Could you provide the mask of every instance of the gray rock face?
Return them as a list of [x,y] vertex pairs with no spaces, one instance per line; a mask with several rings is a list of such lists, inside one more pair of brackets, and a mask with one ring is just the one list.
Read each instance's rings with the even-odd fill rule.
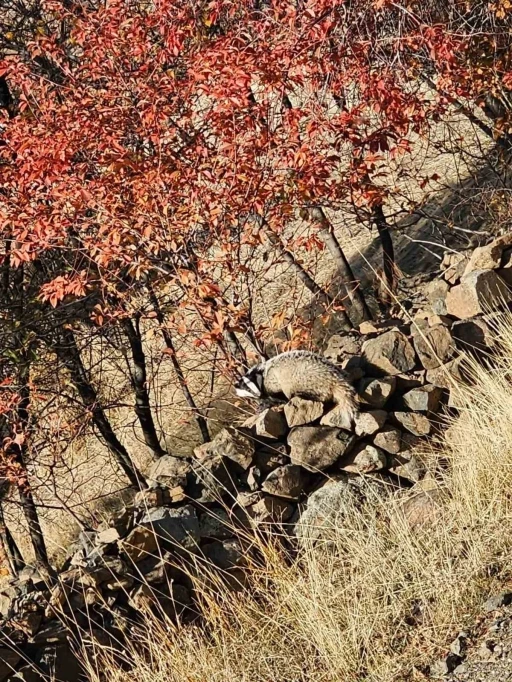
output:
[[324,409],[323,403],[317,401],[307,400],[297,396],[295,396],[285,406],[284,411],[287,423],[290,428],[303,425],[309,424],[317,420],[322,416]]
[[352,425],[351,420],[342,406],[336,406],[324,415],[320,421],[320,425],[335,427],[344,429],[348,431],[352,429]]
[[455,322],[452,328],[453,332],[453,336],[460,348],[467,351],[478,350],[487,350],[494,345],[494,340],[489,327],[483,319],[475,319]]
[[278,468],[269,474],[262,486],[263,491],[272,495],[292,499],[298,499],[303,491],[308,479],[307,475],[301,467],[293,464],[289,464]]
[[429,434],[431,430],[431,424],[428,418],[424,415],[413,412],[407,412],[397,411],[392,413],[394,420],[407,431],[417,436],[425,436]]
[[119,543],[119,549],[125,553],[132,562],[136,563],[146,558],[150,554],[156,552],[157,548],[157,541],[154,533],[151,529],[137,526],[132,530],[128,536]]
[[474,271],[494,269],[500,268],[504,252],[512,243],[512,236],[508,234],[495,239],[492,243],[479,247],[474,250],[466,266],[464,274],[468,274]]
[[424,468],[417,459],[411,452],[406,451],[393,455],[389,463],[388,470],[401,478],[414,482],[420,481],[424,474]]
[[494,270],[476,270],[462,277],[460,284],[453,287],[448,293],[446,299],[446,305],[448,314],[460,319],[466,319],[495,308],[501,303],[509,303],[512,299],[512,293],[505,283]]
[[402,446],[402,434],[399,429],[389,426],[376,434],[373,440],[374,444],[386,452],[392,454],[397,454],[400,450]]
[[294,507],[286,500],[269,495],[264,495],[245,507],[248,514],[254,526],[284,522],[288,521],[291,517],[294,511]]
[[271,407],[258,414],[255,415],[244,422],[243,427],[249,429],[256,436],[261,438],[278,439],[287,433],[287,425],[282,407]]
[[405,335],[401,331],[393,330],[367,341],[363,345],[363,354],[367,362],[371,367],[376,369],[387,375],[393,375],[411,371],[414,367],[416,363],[416,357],[414,349]]
[[358,385],[358,391],[361,401],[365,404],[378,408],[383,408],[388,400],[394,393],[396,386],[396,377],[391,376],[380,379],[370,378],[362,379]]
[[197,500],[202,503],[217,502],[223,499],[226,495],[230,495],[234,488],[233,477],[229,471],[227,465],[229,461],[219,455],[209,454],[200,461],[193,461],[192,466],[194,477],[195,485],[191,486],[191,495]]
[[150,510],[141,518],[140,527],[152,530],[161,539],[175,546],[180,546],[191,551],[197,548],[200,538],[200,533],[199,522],[195,508],[190,505],[186,505],[180,508],[158,508]]
[[358,512],[362,505],[376,495],[380,496],[385,494],[385,488],[378,481],[358,478],[351,478],[341,473],[338,479],[330,479],[320,488],[310,495],[295,527],[295,534],[301,544],[310,540],[327,539],[335,533],[337,528],[343,525],[344,520],[347,516]]
[[464,381],[461,364],[461,359],[457,358],[435,369],[427,371],[426,378],[427,382],[435,386],[447,389],[452,389],[455,383]]
[[207,510],[200,515],[199,522],[199,531],[201,538],[224,539],[230,538],[234,534],[233,523],[226,511],[222,509],[218,509],[210,511]]
[[354,441],[354,435],[340,429],[323,426],[302,426],[293,428],[288,437],[288,442],[291,448],[290,457],[293,464],[299,465],[310,471],[315,472],[323,470],[331,466],[341,457],[348,452]]
[[169,455],[164,455],[157,460],[150,469],[149,475],[149,479],[155,481],[164,486],[171,488],[178,486],[186,487],[187,481],[187,477],[191,470],[190,464],[187,460]]
[[359,436],[367,436],[375,434],[384,424],[387,418],[387,412],[380,410],[373,410],[375,411],[362,412],[358,414],[355,420],[355,433]]
[[439,406],[439,403],[442,396],[442,389],[432,385],[426,385],[410,391],[403,396],[403,401],[406,407],[414,411],[427,412],[436,412]]
[[342,459],[339,464],[341,470],[355,474],[367,474],[381,470],[386,467],[388,462],[386,454],[380,449],[370,444],[361,444]]
[[228,427],[220,431],[211,442],[207,443],[195,448],[194,453],[197,459],[201,462],[212,457],[225,457],[239,465],[243,470],[248,469],[251,464],[254,453],[254,441],[242,433],[231,427]]
[[204,556],[215,565],[223,570],[227,570],[234,567],[243,565],[245,563],[244,558],[244,553],[241,544],[237,539],[232,538],[223,541],[219,541],[208,544],[203,549]]
[[435,279],[427,285],[426,290],[427,298],[434,313],[440,315],[444,315],[447,313],[446,298],[449,288],[448,282],[439,279]]
[[425,329],[420,332],[414,334],[414,346],[421,363],[425,369],[433,369],[448,361],[453,354],[454,350],[453,340],[450,331],[446,326],[439,324]]

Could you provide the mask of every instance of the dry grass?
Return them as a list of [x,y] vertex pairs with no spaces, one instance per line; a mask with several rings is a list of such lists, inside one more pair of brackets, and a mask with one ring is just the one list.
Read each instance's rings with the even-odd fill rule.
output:
[[[437,523],[411,530],[400,511],[405,494],[376,496],[366,507],[333,524],[323,544],[308,544],[293,561],[286,558],[270,543],[260,542],[263,559],[261,565],[251,567],[248,589],[237,595],[222,589],[201,586],[202,626],[162,626],[149,617],[137,643],[133,642],[125,656],[133,661],[127,672],[107,656],[100,665],[112,682],[300,682],[350,682],[358,680],[377,682],[424,679],[421,671],[478,612],[483,600],[509,579],[512,536],[511,466],[512,462],[512,316],[507,316],[498,323],[499,348],[492,368],[484,369],[469,361],[474,386],[457,390],[460,415],[449,430],[449,436],[433,462],[443,495],[439,504]],[[92,667],[89,676],[95,682],[101,678]]]

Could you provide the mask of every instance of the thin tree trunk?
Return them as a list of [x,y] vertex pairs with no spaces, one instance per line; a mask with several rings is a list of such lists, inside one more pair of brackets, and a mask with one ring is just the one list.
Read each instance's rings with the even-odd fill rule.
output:
[[152,288],[150,286],[149,291],[150,299],[160,325],[164,341],[170,352],[169,355],[181,389],[186,401],[193,413],[201,433],[202,438],[204,443],[209,442],[211,440],[206,420],[198,408],[192,395],[188,387],[186,379],[180,364],[177,358],[173,340],[169,330],[165,328],[165,319],[163,314],[157,297]]
[[[19,494],[24,515],[28,525],[29,533],[34,550],[37,563],[51,571],[49,563],[47,551],[31,486],[27,476],[25,482],[19,486]],[[18,418],[25,438],[21,444],[12,445],[18,463],[26,472],[27,438],[29,427],[29,411],[30,399],[29,376],[29,364],[28,359],[24,358],[19,374],[20,386],[20,401],[17,410]]]
[[327,218],[324,211],[320,206],[310,210],[312,219],[319,223],[321,227],[319,234],[324,241],[336,264],[341,275],[349,299],[357,312],[361,320],[371,320],[372,316],[361,291],[359,283],[355,276],[349,263],[334,233],[331,223]]
[[382,205],[374,206],[373,213],[373,221],[377,228],[383,252],[383,269],[385,290],[384,293],[384,303],[388,304],[392,303],[392,296],[394,292],[396,283],[395,276],[395,260],[393,242],[387,221],[383,209]]
[[4,555],[9,569],[12,575],[15,576],[24,568],[25,564],[15,541],[8,527],[7,527],[1,506],[0,507],[0,554]]
[[132,364],[129,363],[130,376],[135,395],[135,412],[138,418],[143,434],[146,445],[150,448],[156,458],[166,454],[160,443],[153,418],[147,386],[147,378],[146,361],[140,331],[140,318],[136,318],[135,325],[131,319],[125,318],[121,323],[129,342],[132,358]]
[[128,452],[116,436],[110,423],[99,401],[96,390],[91,384],[84,366],[73,332],[68,329],[62,329],[64,344],[56,347],[60,359],[70,372],[74,384],[86,408],[91,411],[93,423],[97,428],[109,450],[114,456],[133,487],[137,489],[147,487],[147,483],[133,463]]

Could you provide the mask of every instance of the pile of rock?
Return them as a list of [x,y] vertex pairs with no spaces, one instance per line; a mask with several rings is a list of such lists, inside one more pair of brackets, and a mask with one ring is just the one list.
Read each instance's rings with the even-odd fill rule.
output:
[[[361,411],[352,425],[338,408],[299,397],[261,411],[239,425],[223,428],[212,441],[195,449],[193,457],[183,458],[167,455],[157,460],[150,473],[151,486],[137,495],[134,504],[94,531],[82,533],[61,574],[51,580],[27,569],[0,592],[0,682],[42,679],[50,674],[61,680],[77,680],[77,665],[69,644],[70,632],[82,630],[97,642],[122,641],[142,608],[156,609],[172,618],[195,618],[191,575],[202,563],[217,568],[233,588],[243,583],[243,567],[248,553],[238,529],[276,524],[300,542],[307,529],[316,528],[330,509],[363,499],[365,492],[360,482],[372,479],[372,485],[391,480],[395,486],[423,486],[424,471],[419,454],[422,440],[442,425],[443,408],[452,406],[451,387],[462,378],[460,350],[486,351],[493,344],[489,326],[489,311],[512,301],[512,237],[503,237],[469,255],[454,254],[444,259],[444,273],[427,287],[428,306],[417,312],[412,322],[394,318],[381,323],[363,322],[358,332],[331,337],[324,355],[344,368],[358,391]],[[416,504],[412,511],[411,523],[421,522],[425,508]]]

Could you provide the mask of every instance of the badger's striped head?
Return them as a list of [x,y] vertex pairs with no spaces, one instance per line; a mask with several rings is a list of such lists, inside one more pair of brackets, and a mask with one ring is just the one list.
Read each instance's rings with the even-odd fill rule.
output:
[[262,398],[263,376],[263,365],[261,364],[252,368],[235,383],[235,392],[239,397],[248,398]]

